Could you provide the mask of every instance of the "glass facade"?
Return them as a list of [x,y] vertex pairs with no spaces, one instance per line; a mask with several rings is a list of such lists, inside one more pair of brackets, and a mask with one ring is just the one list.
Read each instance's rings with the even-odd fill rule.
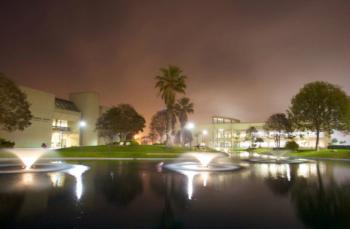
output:
[[56,148],[61,148],[65,147],[78,146],[79,144],[79,133],[73,133],[71,130],[68,120],[54,119],[53,118],[52,125],[52,130],[51,143],[51,147]]

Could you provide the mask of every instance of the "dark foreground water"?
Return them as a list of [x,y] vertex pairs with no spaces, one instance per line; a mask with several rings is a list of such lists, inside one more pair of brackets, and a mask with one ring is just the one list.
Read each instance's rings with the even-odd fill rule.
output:
[[234,172],[196,174],[192,173],[182,174],[157,169],[157,162],[113,161],[81,161],[73,163],[89,166],[88,171],[83,165],[70,172],[32,174],[0,175],[0,228],[145,228],[350,228],[350,163],[338,162],[324,162],[294,165],[243,164],[247,168]]

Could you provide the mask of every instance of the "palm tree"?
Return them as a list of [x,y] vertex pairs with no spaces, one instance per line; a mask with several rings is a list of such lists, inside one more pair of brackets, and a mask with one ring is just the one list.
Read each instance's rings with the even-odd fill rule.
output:
[[182,74],[182,70],[176,66],[169,65],[167,68],[160,68],[161,74],[155,77],[156,81],[157,81],[155,87],[159,89],[159,93],[164,102],[165,103],[168,115],[167,116],[168,121],[167,122],[167,131],[166,140],[167,144],[170,144],[170,136],[173,129],[175,125],[172,125],[174,118],[174,107],[176,99],[176,94],[180,93],[181,94],[185,94],[186,84],[185,82],[186,76]]
[[188,120],[188,114],[193,113],[194,111],[194,105],[190,100],[190,99],[186,97],[182,97],[184,98],[179,99],[175,105],[174,107],[175,109],[176,116],[177,116],[180,123],[181,130],[180,141],[182,145],[183,143],[184,128]]

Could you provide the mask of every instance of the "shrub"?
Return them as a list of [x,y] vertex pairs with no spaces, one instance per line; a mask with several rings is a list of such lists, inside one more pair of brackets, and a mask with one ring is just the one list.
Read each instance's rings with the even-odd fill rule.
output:
[[129,141],[129,145],[133,146],[138,145],[140,144],[136,141],[134,140],[130,140],[132,141]]
[[285,146],[286,149],[290,150],[295,151],[299,149],[299,145],[294,141],[288,141]]
[[151,145],[155,145],[164,146],[167,144],[163,143],[154,143]]
[[331,145],[327,147],[329,148],[327,149],[350,149],[350,145]]
[[129,140],[131,141],[121,141],[110,143],[109,145],[125,146],[132,146],[139,145],[139,144],[138,142],[134,140]]
[[4,139],[0,138],[0,148],[13,148],[15,144],[14,142],[8,141]]

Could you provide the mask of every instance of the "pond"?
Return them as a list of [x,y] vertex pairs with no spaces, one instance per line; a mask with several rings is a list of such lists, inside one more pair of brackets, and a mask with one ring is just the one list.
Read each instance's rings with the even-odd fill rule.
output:
[[143,228],[341,228],[350,228],[350,163],[325,161],[315,163],[295,164],[251,164],[242,161],[238,162],[245,167],[239,171],[210,173],[204,172],[189,176],[165,170],[158,166],[159,161],[74,161],[76,170],[68,172],[32,173],[0,175],[0,222],[1,228]]

